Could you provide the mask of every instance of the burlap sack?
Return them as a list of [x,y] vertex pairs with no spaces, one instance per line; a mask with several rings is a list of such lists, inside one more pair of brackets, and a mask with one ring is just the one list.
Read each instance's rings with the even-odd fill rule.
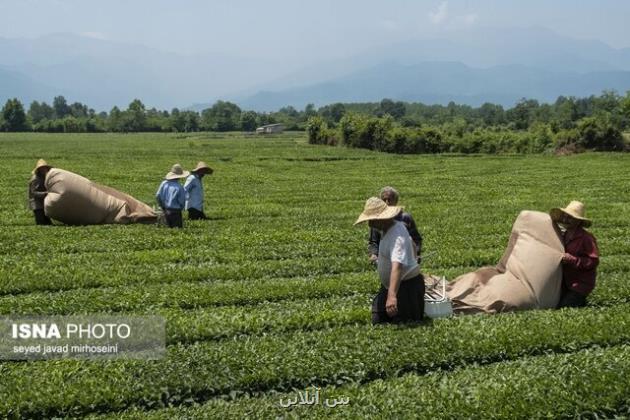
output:
[[514,223],[507,249],[496,267],[485,267],[473,272],[462,275],[451,282],[447,287],[447,295],[453,302],[454,312],[467,313],[483,312],[493,313],[526,309],[545,308],[554,308],[559,301],[562,275],[561,261],[564,250],[560,237],[548,214],[534,211],[522,211]]
[[147,205],[128,195],[111,188],[94,183],[87,179],[74,173],[56,168],[52,168],[47,174],[45,183],[48,193],[44,202],[45,213],[51,218],[70,225],[110,224],[115,223],[120,224],[150,222],[156,222],[157,216],[154,211]]

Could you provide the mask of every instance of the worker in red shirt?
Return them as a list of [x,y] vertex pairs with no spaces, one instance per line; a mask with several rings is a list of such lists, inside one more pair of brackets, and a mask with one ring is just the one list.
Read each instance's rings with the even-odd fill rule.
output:
[[550,211],[551,218],[558,226],[562,232],[565,251],[562,260],[563,275],[562,290],[558,308],[567,307],[580,307],[585,306],[587,297],[595,287],[596,269],[599,262],[599,253],[595,237],[583,228],[591,226],[591,221],[585,217],[584,204],[578,201],[573,201],[565,208],[555,208]]

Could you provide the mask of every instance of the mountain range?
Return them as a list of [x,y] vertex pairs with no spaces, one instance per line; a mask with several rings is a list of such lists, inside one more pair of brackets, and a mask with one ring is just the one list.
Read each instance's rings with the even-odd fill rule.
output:
[[562,36],[546,28],[534,27],[515,29],[481,28],[448,34],[448,38],[412,40],[374,48],[340,59],[309,63],[302,66],[290,59],[266,59],[214,53],[192,55],[161,51],[152,48],[70,34],[56,34],[33,39],[0,39],[0,102],[15,96],[27,104],[33,100],[52,102],[52,97],[61,93],[69,102],[80,101],[98,110],[108,110],[115,105],[124,108],[135,98],[141,99],[147,107],[204,109],[219,99],[234,101],[244,109],[271,111],[289,105],[300,109],[310,102],[318,106],[336,102],[378,101],[383,98],[444,104],[450,101],[473,105],[489,102],[510,106],[523,97],[549,102],[561,95],[585,97],[611,88],[623,94],[630,89],[630,48],[615,49],[598,40],[580,40]]

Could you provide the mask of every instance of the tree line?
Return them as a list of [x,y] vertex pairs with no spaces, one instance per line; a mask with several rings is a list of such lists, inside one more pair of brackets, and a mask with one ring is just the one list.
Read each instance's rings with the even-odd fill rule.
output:
[[97,112],[80,102],[68,103],[63,96],[56,96],[51,103],[33,101],[27,110],[18,99],[8,99],[0,113],[0,131],[67,132],[156,132],[237,131],[254,131],[258,126],[280,122],[289,130],[307,130],[311,143],[340,144],[401,153],[440,152],[448,151],[457,152],[538,151],[553,148],[594,148],[598,150],[617,150],[624,147],[622,132],[630,127],[630,90],[624,97],[613,91],[605,91],[598,95],[582,98],[560,96],[554,103],[541,103],[536,100],[523,98],[510,109],[490,102],[477,107],[452,103],[445,105],[430,105],[385,99],[371,103],[335,103],[317,108],[311,103],[301,111],[290,106],[268,113],[243,110],[236,104],[226,101],[219,101],[200,112],[175,108],[170,111],[148,108],[138,99],[133,100],[126,109],[113,108],[108,112]]
[[334,121],[318,116],[311,117],[307,123],[308,140],[313,144],[342,145],[395,153],[531,153],[550,152],[571,153],[584,150],[611,151],[627,151],[629,147],[623,133],[630,128],[630,91],[623,97],[612,91],[605,91],[600,95],[586,98],[560,97],[552,104],[542,104],[535,100],[522,99],[513,107],[506,110],[502,106],[488,103],[478,107],[450,103],[446,106],[439,105],[409,104],[385,99],[378,104],[353,104]]
[[[53,99],[52,106],[45,102],[32,101],[27,111],[18,99],[9,99],[5,104],[0,114],[0,131],[8,131],[63,132],[67,133],[88,132],[184,132],[207,131],[252,131],[261,125],[276,123],[288,123],[290,128],[299,129],[296,125],[300,122],[296,111],[290,107],[282,109],[275,113],[259,113],[252,111],[243,111],[235,104],[225,101],[219,101],[210,107],[199,112],[174,108],[170,111],[148,108],[138,99],[133,100],[124,111],[115,106],[108,112],[98,112],[84,104],[77,102],[69,104],[63,96],[58,96]],[[305,117],[302,123],[307,122]]]

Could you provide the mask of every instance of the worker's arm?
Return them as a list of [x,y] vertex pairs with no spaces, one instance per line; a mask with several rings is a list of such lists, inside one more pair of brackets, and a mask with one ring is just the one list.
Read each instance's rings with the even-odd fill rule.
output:
[[186,196],[186,192],[183,187],[178,190],[177,199],[181,209],[184,209],[185,207]]
[[401,278],[402,267],[401,263],[397,262],[392,262],[392,266],[390,274],[390,279],[388,293],[386,303],[386,311],[388,316],[392,317],[396,316],[398,312],[397,301],[397,294],[400,286]]
[[192,179],[189,177],[185,182],[183,187],[186,193],[190,193],[191,191],[195,186],[195,184],[194,179]]
[[580,255],[573,255],[569,253],[565,253],[562,260],[563,264],[569,265],[580,271],[589,271],[594,269],[598,266],[599,260],[599,252],[595,239],[590,237],[585,237]]
[[29,184],[29,197],[35,199],[44,199],[48,193],[47,191],[38,191],[38,189],[40,182],[39,180],[35,179],[36,180],[32,180]]
[[156,199],[157,203],[160,208],[164,209],[164,205],[161,198],[162,190],[164,183],[165,182],[162,182],[159,187],[156,193]]

